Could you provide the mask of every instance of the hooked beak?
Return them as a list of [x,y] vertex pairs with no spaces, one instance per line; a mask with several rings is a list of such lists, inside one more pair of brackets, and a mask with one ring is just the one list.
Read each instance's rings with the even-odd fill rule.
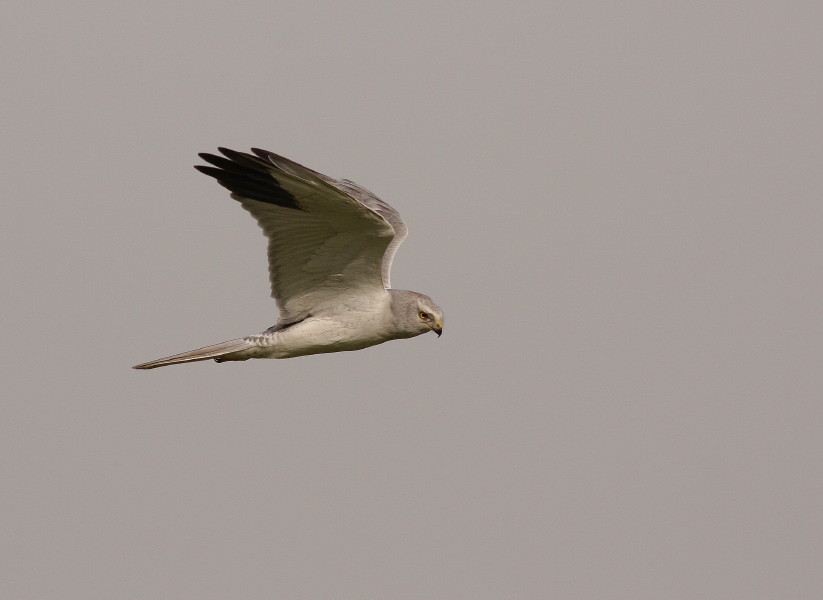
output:
[[439,338],[442,334],[442,330],[443,330],[441,321],[436,322],[436,326],[432,328],[433,330],[437,335]]

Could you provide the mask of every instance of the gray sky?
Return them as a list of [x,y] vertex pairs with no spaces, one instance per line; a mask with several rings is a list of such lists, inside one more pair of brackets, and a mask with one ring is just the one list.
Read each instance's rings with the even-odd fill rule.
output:
[[[813,598],[823,596],[821,507],[823,174],[823,20],[817,3],[671,2],[419,3],[403,8],[375,2],[120,3],[93,1],[75,3],[12,3],[0,22],[2,86],[3,401],[0,405],[0,597],[20,599],[232,599]],[[248,215],[192,163],[218,146],[267,148],[334,176],[352,178],[400,210],[411,231],[394,264],[393,284],[430,294],[446,310],[446,332],[336,355],[218,365],[209,362],[142,373],[129,368],[139,362],[262,330],[277,319],[266,276],[264,238]]]

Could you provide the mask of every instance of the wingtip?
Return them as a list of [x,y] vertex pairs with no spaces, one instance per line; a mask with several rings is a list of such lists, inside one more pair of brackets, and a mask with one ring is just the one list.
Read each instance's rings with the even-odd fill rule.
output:
[[232,160],[250,160],[255,161],[258,159],[250,154],[224,147],[218,147],[218,151],[226,157]]
[[226,174],[226,171],[223,170],[216,167],[203,165],[195,165],[194,168],[200,172],[204,174],[214,178],[223,186],[222,180]]

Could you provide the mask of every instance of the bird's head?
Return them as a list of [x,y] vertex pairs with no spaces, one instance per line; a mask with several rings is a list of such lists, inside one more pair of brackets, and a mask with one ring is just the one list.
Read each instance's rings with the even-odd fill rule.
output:
[[417,317],[419,320],[421,326],[430,329],[436,333],[439,338],[442,333],[443,323],[442,311],[433,303],[428,304],[418,303],[417,310]]
[[403,332],[410,336],[414,336],[433,331],[439,336],[443,333],[443,312],[435,302],[427,296],[416,292],[391,290],[396,294],[393,299],[394,311]]

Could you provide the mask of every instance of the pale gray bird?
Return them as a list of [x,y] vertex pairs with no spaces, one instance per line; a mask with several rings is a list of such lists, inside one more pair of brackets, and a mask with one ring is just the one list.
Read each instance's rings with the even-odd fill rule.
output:
[[356,350],[396,339],[409,338],[431,331],[441,336],[444,313],[430,297],[416,292],[390,289],[390,270],[394,255],[407,234],[407,228],[396,210],[370,192],[351,181],[333,179],[269,151],[252,149],[253,154],[218,148],[224,156],[201,153],[200,158],[214,166],[195,166],[198,170],[216,179],[257,221],[268,240],[268,259],[272,295],[281,311],[277,323],[261,333],[136,365],[134,369],[150,369],[173,364],[213,359],[217,362],[246,360],[250,358],[286,358],[321,353]]

